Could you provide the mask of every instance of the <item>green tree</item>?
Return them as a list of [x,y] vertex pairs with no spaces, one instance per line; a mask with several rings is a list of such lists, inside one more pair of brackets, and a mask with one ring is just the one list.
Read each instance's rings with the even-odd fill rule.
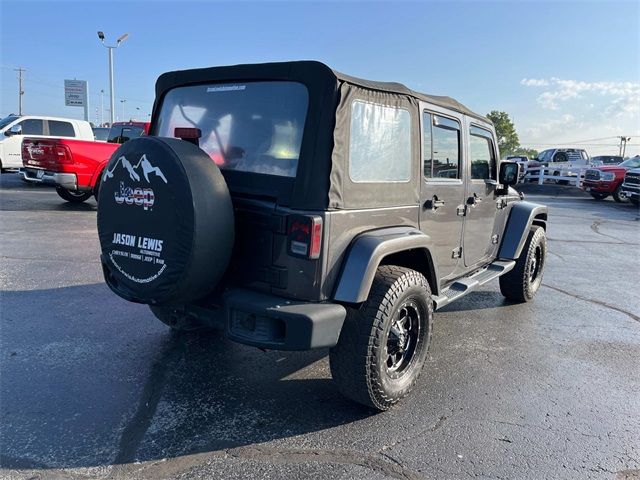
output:
[[507,155],[513,154],[519,147],[519,139],[513,123],[509,116],[506,112],[498,111],[493,110],[487,116],[493,123],[497,134],[500,153],[503,158]]
[[515,155],[519,155],[526,156],[530,159],[536,158],[537,157],[539,152],[535,149],[522,147],[523,146],[519,146],[513,153]]

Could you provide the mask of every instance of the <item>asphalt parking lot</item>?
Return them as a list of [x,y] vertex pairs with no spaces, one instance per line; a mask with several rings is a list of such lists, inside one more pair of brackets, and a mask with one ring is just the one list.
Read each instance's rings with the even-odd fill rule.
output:
[[79,205],[67,204],[50,189],[26,185],[14,175],[0,176],[0,478],[314,478],[431,479],[476,477],[513,479],[574,478],[640,479],[640,214],[632,205],[596,201],[574,189],[550,188],[551,196],[538,189],[527,198],[550,205],[549,240],[550,253],[542,288],[532,304],[509,305],[499,293],[497,281],[437,313],[431,352],[417,392],[400,406],[380,415],[340,397],[331,382],[326,351],[292,353],[260,350],[232,343],[217,335],[174,335],[143,306],[128,303],[111,293],[102,281],[94,201]]

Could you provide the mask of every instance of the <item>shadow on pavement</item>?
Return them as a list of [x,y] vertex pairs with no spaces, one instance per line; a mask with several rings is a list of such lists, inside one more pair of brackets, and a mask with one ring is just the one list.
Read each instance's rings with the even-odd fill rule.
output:
[[2,374],[0,381],[0,467],[35,469],[86,467],[158,459],[252,444],[330,428],[367,417],[373,412],[348,401],[338,394],[330,380],[326,362],[317,362],[326,356],[326,350],[306,352],[265,352],[226,341],[220,332],[205,334],[174,334],[154,318],[146,307],[127,303],[112,295],[102,283],[47,290],[2,292],[0,367]]

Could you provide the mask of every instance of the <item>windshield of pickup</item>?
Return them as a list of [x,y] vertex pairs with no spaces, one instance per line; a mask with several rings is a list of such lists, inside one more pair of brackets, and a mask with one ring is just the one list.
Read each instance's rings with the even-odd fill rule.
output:
[[10,115],[0,120],[0,129],[2,129],[11,123],[19,118],[19,116],[11,115]]
[[199,145],[221,169],[291,177],[296,175],[308,103],[308,93],[306,87],[300,83],[284,81],[255,82],[201,85],[174,88],[167,93],[162,103],[155,134],[159,136],[173,137],[175,128],[197,128],[201,130]]
[[636,156],[631,158],[630,158],[619,164],[620,167],[633,168],[640,168],[640,156]]

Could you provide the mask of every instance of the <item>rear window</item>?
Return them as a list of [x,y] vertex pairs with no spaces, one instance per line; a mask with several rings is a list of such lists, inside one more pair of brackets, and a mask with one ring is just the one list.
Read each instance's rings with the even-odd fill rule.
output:
[[267,81],[226,84],[216,84],[182,87],[170,90],[164,98],[158,119],[156,135],[173,138],[175,129],[194,127],[201,129],[200,146],[221,169],[290,177],[296,176],[308,104],[308,92],[304,85],[296,82],[278,81]]
[[48,120],[49,131],[49,135],[57,137],[75,137],[75,132],[72,124],[68,122],[60,121]]
[[144,129],[142,127],[133,125],[113,125],[109,131],[107,142],[121,144],[133,138],[141,137],[144,133]]

